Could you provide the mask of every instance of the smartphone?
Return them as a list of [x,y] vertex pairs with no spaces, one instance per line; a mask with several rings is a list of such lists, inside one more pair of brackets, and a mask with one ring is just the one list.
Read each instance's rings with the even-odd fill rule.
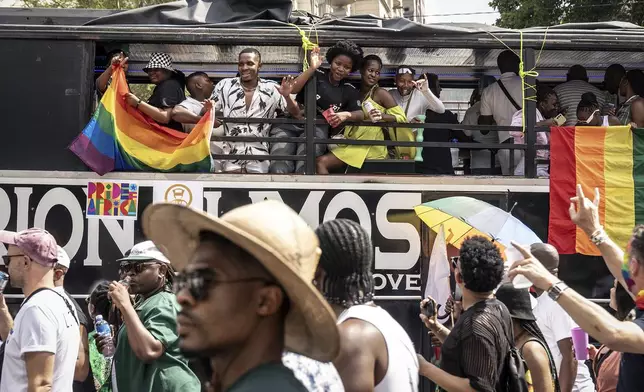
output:
[[331,115],[335,113],[333,107],[330,107],[322,113],[327,122],[330,123],[330,119]]
[[558,114],[554,119],[557,124],[557,125],[561,126],[561,125],[565,124],[566,120],[565,116],[562,114]]
[[457,284],[454,291],[453,296],[454,301],[458,301],[456,302],[462,301],[462,291],[459,285]]
[[434,299],[428,298],[428,302],[422,308],[422,312],[426,317],[431,318],[435,317],[437,305]]

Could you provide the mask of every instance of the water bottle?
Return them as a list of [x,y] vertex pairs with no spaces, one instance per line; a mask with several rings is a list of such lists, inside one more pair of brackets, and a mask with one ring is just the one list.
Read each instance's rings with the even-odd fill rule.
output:
[[103,350],[102,354],[107,358],[112,358],[115,352],[115,348],[113,343],[110,325],[104,320],[102,315],[96,315],[95,324],[95,330],[98,335],[107,336]]

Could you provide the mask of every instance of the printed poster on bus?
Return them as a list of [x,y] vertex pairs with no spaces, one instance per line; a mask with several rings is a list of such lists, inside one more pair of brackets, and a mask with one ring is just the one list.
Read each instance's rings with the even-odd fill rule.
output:
[[123,220],[136,220],[138,215],[138,210],[139,188],[137,184],[132,182],[111,182],[89,181],[87,191],[86,216],[88,218],[116,219]]
[[185,181],[181,182],[173,181],[155,181],[153,188],[153,202],[156,203],[160,202],[167,203],[171,203],[199,210],[204,210],[203,195],[203,187],[201,182],[191,181]]

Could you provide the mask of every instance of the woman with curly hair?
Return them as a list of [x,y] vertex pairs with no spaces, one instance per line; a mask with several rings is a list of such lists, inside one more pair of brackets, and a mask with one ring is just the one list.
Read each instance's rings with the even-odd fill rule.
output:
[[[363,58],[363,50],[351,40],[343,40],[338,42],[326,52],[326,58],[330,66],[329,68],[320,68],[322,62],[320,56],[319,48],[314,49],[311,54],[310,67],[297,77],[293,85],[292,93],[298,94],[296,99],[300,104],[305,105],[304,87],[310,78],[314,77],[317,88],[317,98],[316,111],[318,119],[326,119],[328,125],[316,125],[315,137],[323,139],[339,134],[343,131],[342,124],[348,121],[362,121],[365,117],[360,106],[360,96],[358,90],[346,80],[351,73],[359,69]],[[276,143],[279,149],[271,147],[271,154],[288,155],[293,154],[295,144],[282,144]],[[289,163],[276,161],[271,167],[271,173],[285,173],[289,172],[288,168],[282,166]],[[322,156],[326,151],[326,146],[322,144],[316,144],[316,156]],[[304,173],[304,161],[298,161],[296,165],[296,173]],[[297,155],[305,155],[305,145],[301,144],[297,146]],[[280,134],[270,133],[274,136],[283,136]]]
[[[369,55],[364,58],[361,69],[360,99],[364,117],[369,118],[375,123],[380,122],[393,122],[406,123],[407,119],[403,110],[396,102],[390,93],[378,85],[383,64],[381,58],[375,55]],[[385,159],[388,155],[387,146],[351,145],[341,145],[326,154],[317,158],[317,174],[328,174],[330,170],[342,168],[346,164],[360,169],[366,159]],[[381,126],[351,126],[345,129],[345,138],[353,140],[384,140],[384,133],[389,131]],[[390,135],[390,139],[395,140],[395,135]]]

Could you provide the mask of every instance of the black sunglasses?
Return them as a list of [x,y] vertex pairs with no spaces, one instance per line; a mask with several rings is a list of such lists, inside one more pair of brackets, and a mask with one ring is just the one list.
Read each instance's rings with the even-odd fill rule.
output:
[[157,262],[136,262],[134,263],[122,264],[119,269],[119,276],[130,274],[128,273],[132,272],[137,275],[141,273],[150,266],[161,264]]
[[12,258],[18,257],[21,256],[26,256],[23,254],[15,254],[13,255],[6,255],[2,256],[3,261],[5,266],[8,266]]
[[208,295],[208,291],[210,287],[221,284],[234,284],[258,281],[259,282],[263,282],[268,285],[276,283],[264,278],[254,277],[231,280],[218,280],[214,271],[210,269],[203,268],[184,273],[179,274],[174,278],[173,287],[173,291],[176,295],[183,290],[186,289],[196,301],[202,301],[206,299]]

